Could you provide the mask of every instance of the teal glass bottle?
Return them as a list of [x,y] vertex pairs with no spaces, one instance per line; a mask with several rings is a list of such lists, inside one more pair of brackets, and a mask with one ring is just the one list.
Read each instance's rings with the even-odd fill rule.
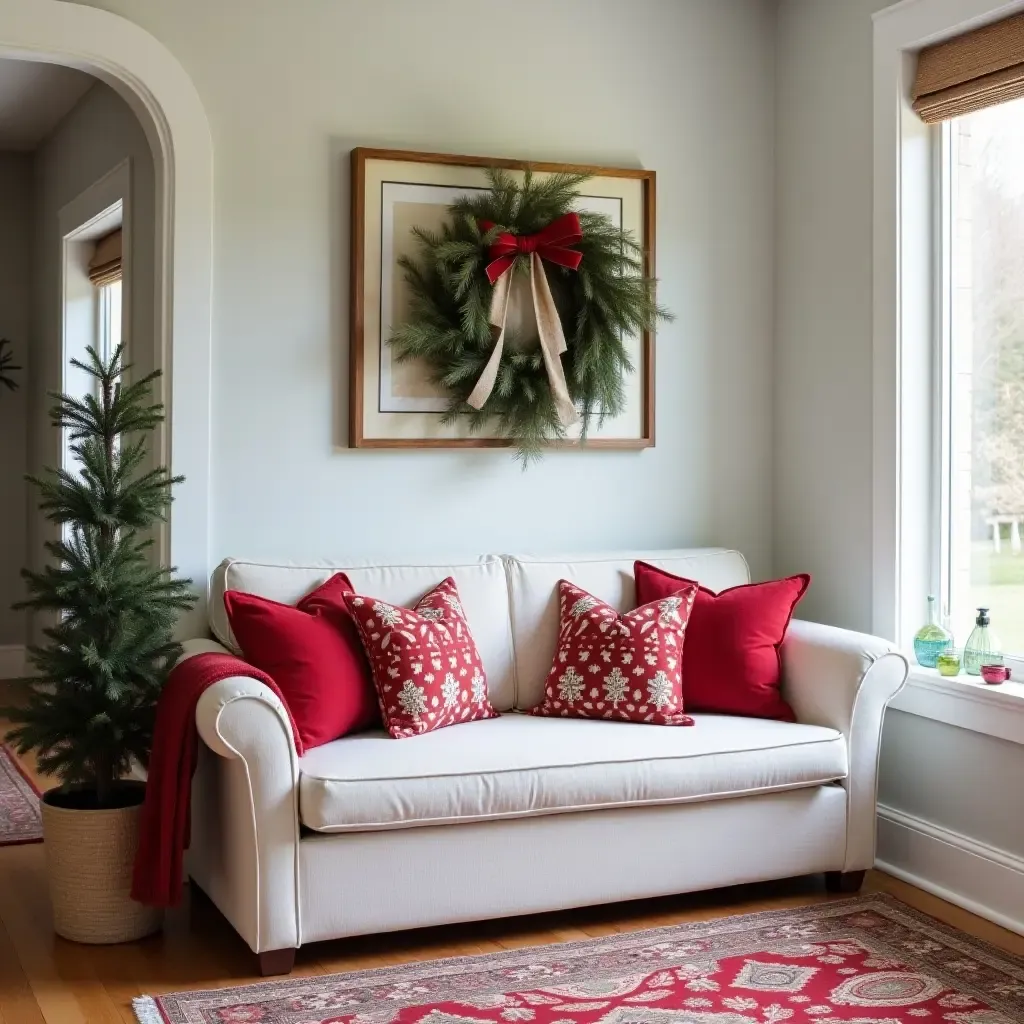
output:
[[928,621],[914,636],[914,651],[918,664],[924,667],[935,668],[937,656],[947,650],[952,644],[952,635],[939,623],[936,608],[936,597],[929,595],[927,599],[928,605]]
[[988,609],[979,607],[975,626],[968,639],[964,649],[963,666],[966,673],[975,676],[979,675],[982,665],[1002,663],[1002,655],[999,642],[994,632],[990,627]]

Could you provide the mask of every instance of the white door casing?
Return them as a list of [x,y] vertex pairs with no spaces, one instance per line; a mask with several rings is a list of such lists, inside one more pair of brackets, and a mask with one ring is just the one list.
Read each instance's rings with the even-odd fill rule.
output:
[[4,0],[0,8],[0,56],[66,65],[89,73],[115,89],[129,105],[144,128],[154,156],[156,196],[155,311],[154,337],[155,363],[164,371],[162,398],[169,412],[169,431],[165,432],[160,457],[187,480],[176,489],[169,528],[165,533],[162,558],[193,580],[200,598],[195,609],[180,621],[181,636],[199,636],[205,628],[210,558],[210,482],[213,168],[212,145],[208,121],[197,91],[181,65],[163,44],[131,21],[95,8],[56,0]]

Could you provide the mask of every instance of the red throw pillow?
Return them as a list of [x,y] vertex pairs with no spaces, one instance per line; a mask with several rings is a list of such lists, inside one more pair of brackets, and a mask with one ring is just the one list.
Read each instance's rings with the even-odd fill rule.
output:
[[343,594],[352,592],[351,582],[339,572],[292,606],[233,589],[224,593],[224,602],[231,628],[247,662],[274,678],[285,699],[306,750],[379,722],[370,671]]
[[[737,586],[717,593],[699,586],[688,626],[683,665],[683,688],[688,710],[795,721],[795,714],[780,695],[781,675],[780,649],[796,605],[810,584],[810,575],[802,574],[785,579]],[[639,561],[635,563],[636,599],[640,606],[695,583]]]
[[462,607],[454,579],[449,577],[418,601],[412,610],[350,593],[345,597],[370,661],[379,704],[387,730],[395,738],[415,736],[451,725],[499,716],[488,700],[486,678],[481,660]]
[[546,683],[544,701],[529,712],[539,716],[607,719],[665,725],[693,725],[693,720],[683,713],[682,660],[687,624],[697,587],[676,587],[673,593],[623,615],[570,582],[562,579],[559,584],[560,625],[557,650]]

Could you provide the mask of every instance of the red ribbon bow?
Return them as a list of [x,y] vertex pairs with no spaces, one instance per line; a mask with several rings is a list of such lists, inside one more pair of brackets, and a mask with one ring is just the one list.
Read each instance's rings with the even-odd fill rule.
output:
[[[558,218],[540,231],[531,235],[516,235],[506,232],[500,233],[489,249],[490,262],[486,268],[486,273],[492,285],[508,270],[512,267],[518,254],[528,255],[536,252],[542,259],[576,271],[582,259],[582,253],[567,247],[581,242],[583,236],[579,218],[576,213],[570,212]],[[492,222],[482,221],[479,226],[485,233],[495,226]]]

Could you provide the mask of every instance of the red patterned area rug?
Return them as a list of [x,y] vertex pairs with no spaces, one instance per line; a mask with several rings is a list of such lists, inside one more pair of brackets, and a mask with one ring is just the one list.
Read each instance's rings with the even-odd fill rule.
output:
[[38,842],[42,840],[42,829],[39,805],[39,794],[32,782],[20,767],[13,754],[6,745],[0,745],[0,846]]
[[899,1024],[1016,1024],[1024,1021],[1024,961],[933,920],[884,895],[869,895],[796,909],[766,912],[571,943],[359,972],[271,982],[230,989],[188,992],[134,1001],[141,1024],[509,1024]]

